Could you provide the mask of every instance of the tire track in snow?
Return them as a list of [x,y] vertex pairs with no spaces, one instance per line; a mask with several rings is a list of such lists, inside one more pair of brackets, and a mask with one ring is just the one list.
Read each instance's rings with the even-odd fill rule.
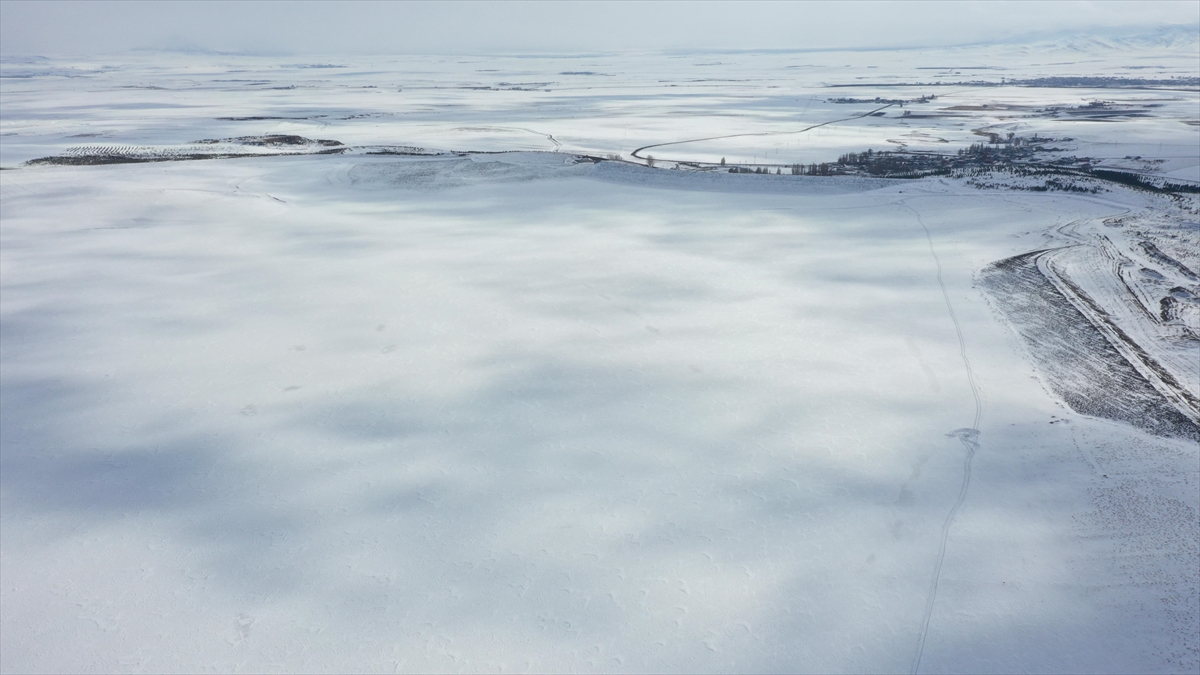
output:
[[524,131],[544,138],[554,144],[554,153],[564,146],[552,134],[520,126],[461,126],[454,131]]
[[959,439],[965,449],[963,480],[956,500],[943,523],[936,561],[918,638],[917,650],[911,673],[915,674],[919,671],[930,621],[934,607],[950,529],[954,520],[964,501],[970,482],[972,460],[979,446],[978,439],[982,413],[981,398],[973,374],[960,324],[955,313],[942,276],[942,268],[934,247],[931,234],[917,211],[901,201],[901,206],[912,213],[924,231],[931,255],[935,263],[937,280],[945,302],[948,313],[955,327],[960,352],[974,400],[974,419],[971,427],[957,429],[947,435]]

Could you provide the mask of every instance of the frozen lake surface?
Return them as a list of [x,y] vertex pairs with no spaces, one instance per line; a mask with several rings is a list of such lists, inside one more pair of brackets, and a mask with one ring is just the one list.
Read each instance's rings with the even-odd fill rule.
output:
[[[1200,393],[1200,225],[1194,197],[1084,180],[1089,192],[1028,191],[1019,177],[946,175],[915,179],[736,174],[688,170],[687,163],[808,164],[873,147],[962,148],[991,132],[1062,137],[1060,156],[1186,182],[1200,166],[1196,87],[955,86],[934,82],[1083,76],[1196,77],[1196,41],[1186,44],[1047,46],[885,53],[635,55],[556,58],[335,59],[305,64],[255,57],[146,55],[85,63],[30,59],[4,62],[0,189],[0,507],[0,668],[5,672],[125,671],[1194,672],[1200,665],[1200,453],[1193,406]],[[910,98],[934,92],[929,118],[855,117],[880,105],[831,103],[832,97]],[[631,151],[655,143],[753,132],[765,134],[662,147],[657,169],[631,158]],[[37,158],[102,156],[155,160],[94,165],[24,164]],[[1101,97],[1119,114],[1105,122],[1066,113]],[[789,131],[852,116],[803,135]]]

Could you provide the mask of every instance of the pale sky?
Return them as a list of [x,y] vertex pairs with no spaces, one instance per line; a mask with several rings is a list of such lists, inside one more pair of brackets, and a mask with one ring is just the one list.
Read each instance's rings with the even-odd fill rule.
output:
[[1134,32],[1166,25],[1200,25],[1200,1],[955,2],[435,2],[137,2],[0,0],[0,53],[7,55],[82,55],[111,53],[140,48],[165,49],[196,48],[232,52],[301,54],[342,53],[401,53],[576,52],[642,49],[800,49],[934,46],[994,41],[1030,34],[1125,29]]

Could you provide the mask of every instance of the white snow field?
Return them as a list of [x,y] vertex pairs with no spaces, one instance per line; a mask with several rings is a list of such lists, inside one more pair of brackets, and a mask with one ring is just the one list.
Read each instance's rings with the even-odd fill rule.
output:
[[[309,63],[218,55],[135,55],[90,62],[5,60],[0,125],[0,667],[2,672],[1196,672],[1200,662],[1200,455],[1191,407],[1200,394],[1200,234],[1195,200],[1091,180],[1091,192],[1019,191],[1017,178],[760,176],[689,170],[676,162],[814,163],[906,138],[955,150],[981,139],[972,129],[1063,137],[1060,154],[1185,182],[1200,164],[1196,85],[1102,88],[1010,86],[834,87],[845,83],[1085,76],[1196,78],[1195,37],[906,52],[348,59]],[[780,134],[879,108],[826,99],[929,95],[934,118],[865,117],[799,134]],[[774,134],[658,148],[659,168],[600,158],[675,140],[760,132]],[[1098,99],[1144,112],[1101,121],[1043,114],[1046,106],[1083,106]],[[107,158],[100,164],[25,163],[43,157]]]

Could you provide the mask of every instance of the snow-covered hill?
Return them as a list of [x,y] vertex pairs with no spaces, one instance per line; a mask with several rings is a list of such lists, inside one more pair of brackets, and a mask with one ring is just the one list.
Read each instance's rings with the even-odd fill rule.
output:
[[[4,61],[0,94],[0,670],[7,672],[385,671],[840,672],[1195,672],[1200,665],[1200,453],[1185,408],[1197,391],[1197,196],[1163,186],[1200,168],[1198,66],[1182,36],[1157,43],[1096,40],[1082,57],[994,46],[914,52],[327,58],[311,62],[226,55],[139,54],[108,59]],[[1014,156],[1018,137],[1038,167],[984,164],[913,180],[792,174],[788,169],[874,148],[925,156]],[[1117,168],[1146,180],[1103,178]]]

